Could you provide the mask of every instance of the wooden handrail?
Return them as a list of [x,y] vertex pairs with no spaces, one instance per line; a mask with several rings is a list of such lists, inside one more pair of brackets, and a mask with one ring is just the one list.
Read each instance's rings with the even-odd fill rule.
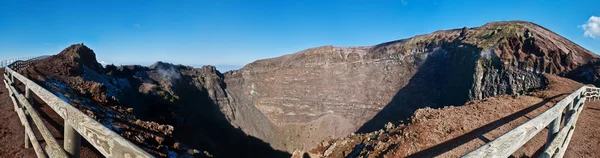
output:
[[31,118],[44,139],[47,143],[47,148],[46,153],[51,157],[67,157],[67,154],[61,148],[57,141],[55,139],[44,124],[39,116],[39,115],[32,107],[28,101],[23,95],[18,93],[14,87],[10,86],[9,85],[10,90],[17,99],[18,103],[27,110],[28,113]]
[[[67,157],[68,154],[71,157],[78,157],[80,148],[78,137],[83,137],[102,154],[106,157],[124,157],[139,158],[154,157],[142,149],[85,114],[49,91],[11,69],[14,63],[5,68],[5,82],[10,92],[11,96],[16,98],[15,103],[15,111],[23,110],[16,105],[23,105],[42,134],[43,138],[47,141],[46,152],[50,157]],[[65,134],[65,140],[64,149],[59,146],[42,122],[37,113],[32,107],[28,101],[28,97],[21,94],[14,88],[12,83],[17,79],[26,87],[25,92],[36,95],[59,115],[64,119]],[[34,145],[34,149],[39,157],[44,157],[39,154],[40,148],[35,136],[28,136],[31,134],[26,134]],[[26,129],[26,133],[29,133],[26,125],[30,125],[27,119],[21,119]],[[26,113],[20,112],[24,116]],[[20,62],[19,67],[23,66]]]
[[10,65],[15,62],[20,61],[29,60],[33,60],[40,59],[48,57],[48,55],[44,55],[46,56],[30,57],[23,57],[0,61],[0,68],[6,67]]
[[[580,113],[583,109],[585,99],[598,99],[600,89],[595,87],[583,86],[578,89],[557,103],[551,108],[539,115],[519,126],[511,130],[494,140],[463,156],[464,157],[472,158],[489,157],[508,157],[512,154],[547,126],[549,126],[548,139],[545,151],[541,157],[562,157],[567,148],[575,127],[576,122]],[[559,130],[562,115],[565,108],[567,108],[566,117],[568,118],[564,127]]]
[[34,150],[38,158],[44,158],[46,157],[41,147],[41,146],[37,140],[37,138],[33,132],[31,127],[22,108],[20,108],[17,104],[15,97],[9,87],[9,83],[5,80],[4,81],[6,87],[9,91],[9,96],[15,106],[15,110],[21,122],[25,129],[25,146],[27,149],[29,141],[30,142],[32,142]]

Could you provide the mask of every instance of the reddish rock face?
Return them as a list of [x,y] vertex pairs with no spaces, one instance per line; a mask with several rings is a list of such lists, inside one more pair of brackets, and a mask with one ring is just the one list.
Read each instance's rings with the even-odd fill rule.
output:
[[250,101],[274,123],[280,125],[310,122],[324,116],[333,115],[349,120],[354,128],[367,131],[375,130],[383,126],[387,121],[408,118],[417,108],[428,107],[439,107],[449,105],[461,105],[468,101],[505,94],[517,94],[544,87],[544,79],[542,73],[565,75],[598,56],[570,41],[540,26],[528,22],[513,21],[489,23],[480,27],[440,31],[407,39],[380,44],[375,46],[357,47],[343,47],[327,46],[309,49],[293,54],[275,58],[256,61],[239,70],[226,73],[225,78],[228,87],[238,87],[238,91],[229,91],[233,95]]

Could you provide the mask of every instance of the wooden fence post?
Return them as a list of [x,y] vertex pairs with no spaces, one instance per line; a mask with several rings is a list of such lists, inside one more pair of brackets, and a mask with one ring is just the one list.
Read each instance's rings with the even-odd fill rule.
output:
[[[585,100],[581,103],[581,105],[579,105],[577,108],[582,107],[584,106],[585,103]],[[590,99],[593,97],[590,97]],[[591,100],[589,100],[590,102]],[[581,110],[583,110],[582,108]],[[585,99],[585,98],[584,98]]]
[[574,104],[576,103],[575,101],[577,97],[575,98],[573,99],[575,100],[571,100],[571,101],[568,105],[566,109],[565,118],[564,125],[566,125],[569,120],[570,116],[574,113]]
[[30,142],[28,134],[26,130],[24,130],[24,134],[25,132],[24,136],[25,140],[24,138],[24,147],[26,148],[30,148],[31,144],[31,142]]
[[548,148],[550,144],[555,137],[558,132],[559,132],[561,120],[562,115],[558,115],[558,117],[552,121],[549,125],[547,139],[546,143],[545,148]]
[[[32,104],[32,100],[31,91],[28,87],[25,87],[25,97],[30,104]],[[25,133],[25,148],[29,148],[31,145],[31,141],[30,143],[26,130]],[[25,109],[24,115],[27,115],[28,114]],[[13,78],[13,84],[14,82],[14,76]],[[13,76],[12,74],[11,76]]]
[[25,97],[30,104],[33,104],[33,101],[32,92],[29,88],[29,87],[26,86],[25,89]]
[[64,143],[64,148],[68,155],[73,158],[79,158],[80,156],[81,139],[81,135],[66,121],[64,121],[64,134],[65,138]]

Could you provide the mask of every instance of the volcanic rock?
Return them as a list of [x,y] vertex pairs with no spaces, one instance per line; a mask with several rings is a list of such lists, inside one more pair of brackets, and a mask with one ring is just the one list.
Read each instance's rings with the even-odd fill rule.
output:
[[[534,23],[518,21],[488,23],[480,27],[439,31],[406,39],[384,43],[375,46],[349,47],[326,46],[308,49],[297,53],[270,59],[259,60],[247,65],[243,68],[225,73],[225,80],[228,87],[239,87],[235,91],[229,90],[230,95],[249,101],[277,125],[309,123],[322,117],[334,115],[349,122],[359,132],[373,131],[381,128],[388,122],[409,118],[415,110],[424,107],[441,107],[449,105],[461,105],[470,101],[506,94],[519,94],[536,89],[544,88],[544,73],[564,75],[598,57],[598,56],[574,43]],[[317,129],[329,129],[318,125]],[[342,135],[352,133],[346,130]]]

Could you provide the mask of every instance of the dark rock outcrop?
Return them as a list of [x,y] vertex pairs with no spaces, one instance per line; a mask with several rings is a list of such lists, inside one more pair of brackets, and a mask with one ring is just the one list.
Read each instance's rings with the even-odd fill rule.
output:
[[[198,69],[190,67],[161,62],[156,63],[148,67],[138,66],[125,66],[117,67],[113,65],[109,65],[104,68],[100,67],[95,58],[94,51],[81,44],[76,44],[67,48],[57,55],[29,63],[27,67],[17,71],[35,81],[66,101],[72,104],[83,112],[129,140],[135,143],[150,153],[160,157],[184,156],[204,157],[208,156],[227,157],[287,157],[288,153],[275,150],[268,143],[246,134],[241,130],[231,125],[227,118],[228,114],[223,114],[219,105],[226,105],[219,100],[226,100],[225,85],[222,79],[223,75],[212,66],[207,66]],[[257,109],[256,114],[262,114]]]
[[600,59],[594,59],[583,65],[578,67],[566,74],[566,77],[570,78],[583,83],[588,84],[592,84],[598,86],[600,86]]
[[[107,72],[115,78],[124,77],[131,85],[134,92],[133,97],[125,96],[120,98],[132,98],[122,103],[134,107],[134,114],[144,120],[150,120],[174,126],[176,130],[173,132],[174,138],[185,144],[205,150],[217,157],[242,157],[246,156],[257,157],[285,157],[290,155],[274,149],[263,140],[248,135],[240,129],[235,120],[240,116],[244,120],[266,120],[265,116],[256,109],[254,113],[250,110],[257,108],[244,106],[240,104],[230,104],[227,88],[223,80],[223,75],[213,66],[203,66],[201,69],[161,62],[158,62],[148,67],[135,66],[113,67]],[[268,123],[253,127],[257,129],[267,129],[272,125]],[[238,110],[243,110],[244,115],[238,116]],[[252,117],[243,117],[247,115]]]

